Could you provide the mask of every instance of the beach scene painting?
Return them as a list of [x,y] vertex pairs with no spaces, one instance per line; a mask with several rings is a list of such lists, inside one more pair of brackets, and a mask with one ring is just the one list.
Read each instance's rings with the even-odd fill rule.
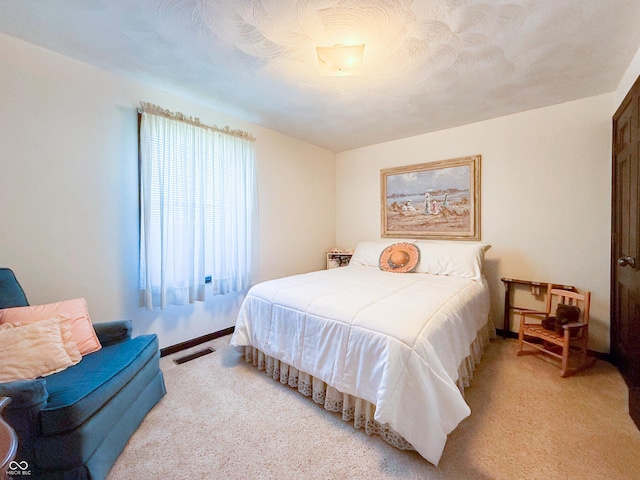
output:
[[480,155],[381,170],[381,232],[383,237],[394,237],[480,240],[479,202],[480,196]]

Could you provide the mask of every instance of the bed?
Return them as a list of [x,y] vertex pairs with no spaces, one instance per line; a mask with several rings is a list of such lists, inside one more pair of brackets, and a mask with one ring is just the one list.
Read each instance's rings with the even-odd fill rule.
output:
[[380,436],[397,448],[415,450],[434,465],[439,463],[448,435],[470,412],[463,393],[490,337],[496,335],[489,319],[489,291],[481,271],[487,245],[450,242],[413,242],[419,249],[420,261],[412,273],[398,273],[380,270],[381,251],[390,246],[388,242],[361,242],[356,249],[349,266],[287,277],[263,282],[250,289],[241,307],[230,344],[243,350],[245,359],[281,382],[296,388],[330,410],[339,412],[356,427]]

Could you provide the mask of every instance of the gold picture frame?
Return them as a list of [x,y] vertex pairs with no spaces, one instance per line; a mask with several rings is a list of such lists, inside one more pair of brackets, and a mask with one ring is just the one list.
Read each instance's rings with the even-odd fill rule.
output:
[[381,237],[471,240],[480,240],[480,154],[465,157],[381,170]]

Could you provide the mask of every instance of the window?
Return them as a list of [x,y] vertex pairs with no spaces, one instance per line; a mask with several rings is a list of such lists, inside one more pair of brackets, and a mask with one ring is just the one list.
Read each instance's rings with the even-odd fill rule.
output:
[[222,294],[240,291],[249,287],[255,279],[258,263],[258,205],[254,141],[248,134],[200,124],[199,120],[185,117],[145,103],[140,112],[140,282],[141,304],[150,310],[155,306],[182,305],[205,299],[205,278],[211,277],[214,292]]

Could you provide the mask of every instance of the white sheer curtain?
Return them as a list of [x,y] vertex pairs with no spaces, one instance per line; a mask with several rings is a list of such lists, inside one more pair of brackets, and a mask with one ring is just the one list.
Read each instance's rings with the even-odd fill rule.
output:
[[149,310],[158,305],[162,308],[169,304],[180,305],[205,300],[205,279],[210,276],[214,292],[223,294],[248,288],[256,278],[258,263],[258,202],[254,140],[245,132],[233,132],[200,124],[199,120],[168,112],[149,104],[142,104],[140,125],[140,302]]

